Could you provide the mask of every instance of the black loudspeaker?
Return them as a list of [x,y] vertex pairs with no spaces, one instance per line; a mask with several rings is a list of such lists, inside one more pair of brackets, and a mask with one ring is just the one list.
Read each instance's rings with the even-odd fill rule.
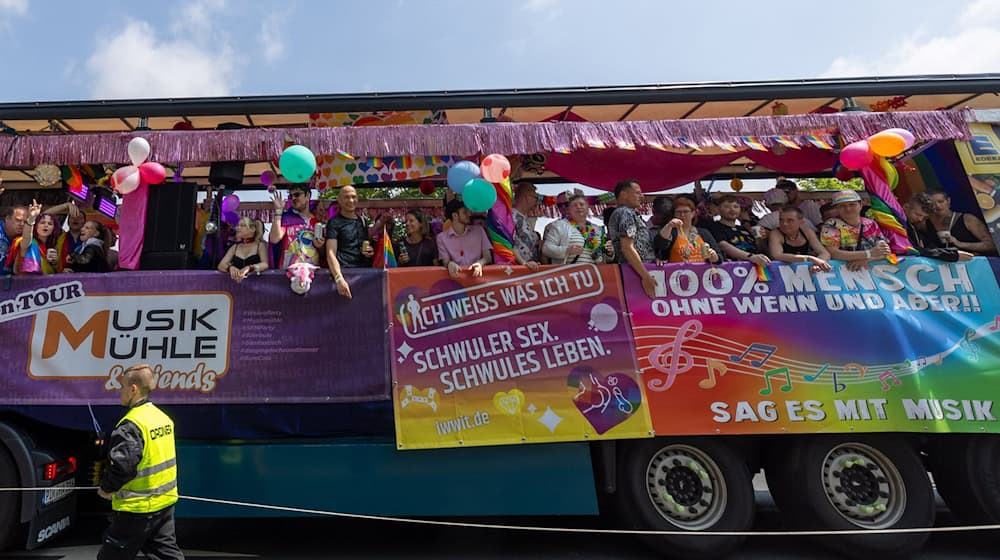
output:
[[[239,161],[228,161],[226,162],[215,162],[211,164],[209,174],[209,181],[211,185],[218,186],[223,186],[230,189],[234,189],[240,186],[243,182],[245,167],[245,162]],[[237,123],[222,123],[217,126],[217,130],[233,130],[245,128],[244,126]]]
[[144,242],[140,265],[141,269],[159,269],[188,268],[191,255],[194,231],[197,185],[193,183],[168,183],[149,188]]

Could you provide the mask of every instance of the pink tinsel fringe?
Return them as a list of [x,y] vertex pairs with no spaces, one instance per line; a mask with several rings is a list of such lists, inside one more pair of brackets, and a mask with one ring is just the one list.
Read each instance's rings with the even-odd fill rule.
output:
[[919,141],[970,139],[966,111],[916,111],[912,112],[845,113],[655,121],[588,122],[549,122],[443,125],[302,128],[298,129],[249,129],[225,131],[153,131],[149,132],[19,136],[0,136],[0,168],[31,168],[41,164],[128,163],[126,146],[131,137],[144,136],[153,148],[150,160],[167,163],[230,161],[269,161],[283,150],[286,136],[320,154],[346,152],[362,158],[408,155],[444,155],[467,156],[480,153],[523,154],[570,150],[592,146],[684,146],[692,143],[705,147],[723,144],[746,147],[745,137],[754,137],[766,146],[773,146],[775,136],[784,136],[805,147],[805,137],[814,134],[827,137],[838,132],[848,144],[890,127],[909,129]]

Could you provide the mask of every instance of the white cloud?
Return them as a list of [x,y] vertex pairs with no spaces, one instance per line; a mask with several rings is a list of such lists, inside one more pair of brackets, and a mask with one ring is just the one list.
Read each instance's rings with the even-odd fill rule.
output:
[[283,56],[285,52],[285,44],[281,27],[285,20],[285,17],[275,14],[270,14],[262,18],[259,31],[257,35],[261,50],[266,61],[273,62]]
[[89,74],[96,77],[91,91],[95,98],[127,98],[221,96],[229,94],[237,77],[233,49],[225,44],[201,45],[184,38],[160,39],[151,25],[147,21],[128,21],[124,29],[107,42],[101,42],[85,63]]
[[528,12],[539,20],[548,22],[554,20],[563,13],[563,8],[561,4],[561,0],[526,0],[521,6],[522,10]]
[[0,15],[15,15],[22,16],[28,13],[28,0],[0,0]]
[[1000,9],[1000,3],[990,0],[978,0],[965,8],[951,25],[941,26],[945,31],[932,34],[915,32],[901,39],[880,54],[869,57],[848,56],[835,58],[823,74],[827,77],[976,73],[996,71],[1000,53]]
[[225,6],[225,0],[194,0],[183,5],[177,12],[175,20],[171,23],[171,30],[177,34],[184,34],[191,36],[206,34],[218,35],[218,30],[213,28],[212,16],[217,13],[223,13]]

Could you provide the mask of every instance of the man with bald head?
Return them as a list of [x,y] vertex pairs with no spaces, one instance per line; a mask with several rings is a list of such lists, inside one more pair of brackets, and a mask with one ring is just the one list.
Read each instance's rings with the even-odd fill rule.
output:
[[357,213],[358,197],[356,189],[351,186],[343,186],[337,195],[338,213],[328,221],[326,228],[326,256],[329,269],[333,277],[339,294],[349,299],[352,297],[349,285],[342,272],[342,268],[371,267],[374,250],[369,237],[368,226]]
[[184,559],[183,555],[176,543],[174,517],[174,505],[178,499],[174,428],[172,420],[149,400],[149,394],[155,385],[155,375],[148,364],[139,364],[127,368],[119,378],[121,404],[128,409],[109,437],[107,465],[102,474],[98,493],[101,497],[112,501],[112,522],[105,534],[98,556],[99,560],[133,559],[141,550],[147,558],[165,559]]

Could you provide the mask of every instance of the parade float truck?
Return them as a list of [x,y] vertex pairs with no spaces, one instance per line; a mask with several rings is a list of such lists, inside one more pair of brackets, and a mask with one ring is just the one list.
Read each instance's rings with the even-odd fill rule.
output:
[[[608,190],[620,178],[634,177],[650,192],[715,174],[830,175],[840,147],[893,127],[911,132],[914,144],[887,162],[899,173],[894,197],[940,185],[949,192],[954,209],[983,215],[993,232],[998,143],[988,104],[1000,85],[997,75],[495,92],[19,104],[1,105],[0,167],[6,180],[5,204],[46,195],[44,166],[62,166],[51,188],[68,190],[83,205],[116,201],[120,259],[128,272],[7,277],[0,292],[0,488],[0,544],[16,547],[43,546],[73,525],[77,513],[99,505],[92,492],[72,491],[94,483],[96,439],[119,419],[119,376],[127,365],[149,363],[157,377],[153,399],[176,420],[181,517],[276,516],[290,513],[185,499],[199,497],[314,510],[410,517],[606,515],[607,526],[682,532],[642,537],[667,556],[716,558],[738,547],[744,537],[699,533],[752,531],[756,506],[753,476],[762,471],[786,529],[873,531],[823,537],[824,542],[855,555],[905,556],[921,548],[928,535],[878,530],[935,526],[935,490],[962,524],[1000,522],[1000,412],[994,404],[1000,367],[1000,302],[995,258],[950,263],[906,254],[853,271],[837,261],[830,272],[813,272],[804,264],[648,264],[658,289],[649,298],[631,266],[576,264],[528,269],[503,263],[453,279],[443,268],[347,269],[353,299],[342,298],[322,270],[305,294],[292,293],[284,271],[273,270],[237,283],[224,274],[187,267],[193,229],[198,254],[222,245],[218,208],[196,219],[194,197],[174,197],[195,183],[261,189],[258,177],[288,145],[306,146],[318,156],[315,187],[405,185],[444,178],[453,162],[494,153],[509,155],[517,178],[579,182]],[[170,167],[163,184],[142,184],[120,198],[82,193],[128,162],[127,145],[138,136],[149,141],[151,158]],[[504,254],[506,181],[488,224],[497,254]]]

